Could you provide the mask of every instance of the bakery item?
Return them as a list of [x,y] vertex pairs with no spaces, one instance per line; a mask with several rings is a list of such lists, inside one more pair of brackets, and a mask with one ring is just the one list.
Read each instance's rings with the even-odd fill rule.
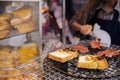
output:
[[7,29],[3,31],[0,31],[0,39],[2,39],[8,36],[10,31],[11,30]]
[[8,21],[0,20],[0,31],[3,30],[7,29],[11,26],[10,25]]
[[97,60],[97,66],[98,64],[97,69],[103,70],[108,68],[108,64],[106,59],[105,58]]
[[11,17],[11,15],[9,14],[0,14],[0,20],[5,21],[9,21]]
[[13,51],[9,54],[11,54],[14,66],[15,67],[16,67],[20,64],[19,59],[19,55],[17,51]]
[[0,49],[0,69],[7,68],[13,68],[14,66],[11,54],[10,53],[10,49],[8,48],[2,48],[4,49]]
[[78,52],[76,51],[71,51],[66,49],[63,49],[59,50],[49,53],[48,58],[49,58],[56,61],[63,63],[64,63],[77,57],[78,56]]
[[21,24],[19,24],[14,26],[17,30],[19,33],[23,33],[32,31],[35,27],[35,25],[33,21],[27,21],[29,22],[25,22]]
[[97,69],[97,62],[95,62],[96,60],[95,56],[91,55],[87,55],[83,56],[80,56],[78,62],[77,67],[80,68],[93,69]]
[[30,7],[21,7],[23,8],[19,8],[19,9],[12,12],[12,14],[15,18],[26,19],[33,17],[32,16],[32,8]]
[[29,43],[27,44],[26,44],[20,47],[17,51],[19,55],[19,59],[20,63],[23,63],[28,61],[34,58],[38,55],[37,45],[34,43]]
[[30,18],[26,19],[14,18],[10,20],[10,24],[14,27],[14,26],[22,23],[27,21],[31,21],[33,19]]
[[80,56],[78,62],[77,67],[79,68],[92,69],[98,69],[103,70],[108,68],[108,64],[106,59],[105,58],[101,58],[95,55],[83,55],[85,56]]

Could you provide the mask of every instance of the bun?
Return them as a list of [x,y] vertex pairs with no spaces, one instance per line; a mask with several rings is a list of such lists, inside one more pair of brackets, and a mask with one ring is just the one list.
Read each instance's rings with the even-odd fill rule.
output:
[[85,56],[80,56],[78,62],[77,67],[80,68],[93,69],[98,69],[103,70],[108,68],[108,64],[106,59],[104,58],[100,59],[98,56],[94,55],[83,55]]
[[15,18],[26,19],[30,18],[32,15],[32,8],[30,7],[23,7],[19,9],[12,12],[12,13]]
[[11,26],[10,25],[7,21],[1,20],[0,21],[0,31],[3,30],[7,29]]
[[8,30],[0,31],[0,39],[7,37],[9,34],[10,30],[6,29]]
[[4,21],[3,20],[9,21],[11,17],[10,14],[0,14],[0,20]]
[[14,26],[17,30],[19,33],[24,33],[32,31],[34,29],[35,25],[33,21],[27,21],[29,22],[22,23]]
[[32,20],[31,18],[26,19],[14,18],[13,19],[12,18],[10,22],[12,26],[14,26],[22,23],[25,22]]
[[77,51],[63,50],[60,50],[53,52],[48,55],[48,59],[49,58],[56,61],[63,63],[75,58],[78,56],[78,52]]

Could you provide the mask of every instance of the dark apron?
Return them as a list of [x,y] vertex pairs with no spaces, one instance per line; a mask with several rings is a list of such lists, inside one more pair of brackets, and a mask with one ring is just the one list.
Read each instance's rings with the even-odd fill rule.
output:
[[118,22],[118,18],[119,14],[117,10],[114,10],[115,12],[112,20],[106,20],[98,19],[97,16],[100,10],[101,9],[99,9],[91,20],[92,21],[92,25],[95,25],[93,24],[97,23],[101,26],[101,30],[102,29],[109,33],[109,34],[111,38],[111,43],[116,45],[120,45],[120,23]]

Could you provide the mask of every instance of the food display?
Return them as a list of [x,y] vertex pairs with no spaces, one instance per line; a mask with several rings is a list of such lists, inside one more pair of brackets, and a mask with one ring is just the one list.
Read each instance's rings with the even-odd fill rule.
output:
[[25,45],[21,46],[15,50],[14,50],[11,48],[10,47],[6,48],[1,48],[0,51],[0,56],[1,54],[0,59],[0,69],[8,68],[12,68],[16,67],[22,63],[24,63],[36,57],[37,55],[38,57],[38,49],[37,51],[38,48],[36,44],[34,43],[26,43],[28,44],[23,44]]
[[85,56],[80,56],[78,62],[77,67],[80,68],[93,69],[99,69],[103,70],[108,68],[108,64],[106,59],[104,58],[99,57],[95,55],[83,55]]
[[[41,72],[39,63],[38,63],[35,61],[32,62],[31,65],[25,65],[23,70],[18,70],[17,68],[23,65],[29,61],[35,58],[39,55],[38,49],[39,49],[37,44],[33,42],[31,43],[27,43],[31,40],[28,39],[28,32],[34,31],[35,32],[30,34],[31,36],[37,33],[38,33],[39,29],[35,30],[37,27],[35,26],[39,24],[39,21],[37,21],[39,17],[38,17],[39,15],[39,4],[36,5],[36,7],[34,7],[34,4],[36,4],[36,2],[30,2],[18,1],[20,2],[14,1],[9,1],[3,3],[6,3],[0,6],[2,6],[1,9],[2,11],[0,15],[0,39],[4,39],[5,37],[5,43],[1,41],[0,50],[0,80],[43,80],[41,79],[39,78],[42,77],[40,74],[40,72]],[[21,35],[24,33],[25,34],[24,39],[25,39],[24,43],[26,43],[23,45],[20,40],[20,43],[18,40],[18,44],[21,43],[21,45],[15,47],[11,45],[11,42],[14,41],[16,42],[17,38],[16,36]],[[30,72],[37,71],[34,73],[38,76],[35,77],[40,77],[37,79],[31,75],[25,74],[29,71]],[[21,40],[23,40],[23,37],[18,38]],[[34,23],[35,21],[36,23],[36,24]],[[36,36],[34,37],[39,37],[37,36]],[[35,41],[33,40],[32,40],[30,41]],[[37,10],[38,12],[36,12]],[[36,15],[37,13],[38,15]],[[7,45],[6,43],[7,41]],[[27,72],[24,72],[25,71]]]
[[62,49],[60,50],[58,50],[54,52],[50,53],[49,53],[48,57],[53,60],[63,63],[72,59],[76,58],[78,56],[78,52],[74,50]]
[[32,19],[32,8],[30,7],[23,7],[19,9],[12,12],[13,17],[10,22],[13,27],[20,33],[30,32],[30,31],[34,30],[35,26],[34,21]]
[[25,6],[24,8],[24,6],[16,10],[14,10],[10,13],[8,14],[9,13],[1,14],[0,15],[0,39],[6,38],[10,33],[11,36],[12,32],[13,31],[17,31],[17,33],[24,33],[32,31],[35,29],[35,24],[33,20],[33,16],[32,13],[33,11],[31,7],[29,6]]

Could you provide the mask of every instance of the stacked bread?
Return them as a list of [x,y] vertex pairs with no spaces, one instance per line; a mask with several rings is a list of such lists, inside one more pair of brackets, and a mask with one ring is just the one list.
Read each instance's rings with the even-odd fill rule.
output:
[[30,7],[23,7],[19,9],[12,12],[13,17],[10,22],[13,27],[20,33],[23,33],[32,31],[34,29],[35,25],[32,19],[32,8]]
[[72,51],[65,49],[66,50],[62,49],[60,50],[54,51],[56,52],[49,53],[48,58],[49,58],[56,61],[63,63],[73,59],[77,57],[78,56],[78,52],[76,51]]
[[108,68],[108,64],[106,59],[105,58],[101,58],[95,55],[83,55],[85,56],[80,56],[78,62],[77,67],[80,68],[93,69],[98,69],[103,70],[107,68]]
[[10,25],[9,21],[10,21],[11,16],[8,14],[0,14],[0,39],[5,38],[7,35],[8,37],[8,35],[10,31],[9,29]]

